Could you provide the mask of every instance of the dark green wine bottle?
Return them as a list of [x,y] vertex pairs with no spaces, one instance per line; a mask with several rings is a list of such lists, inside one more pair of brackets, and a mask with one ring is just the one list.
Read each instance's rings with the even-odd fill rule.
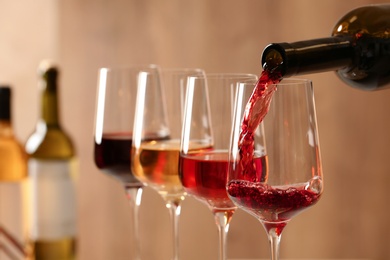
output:
[[331,37],[321,38],[289,43],[277,43],[269,44],[264,50],[262,56],[262,63],[264,70],[280,72],[283,77],[334,70],[342,80],[351,86],[365,90],[376,90],[390,87],[390,4],[385,4],[381,5],[372,5],[360,7],[349,12],[340,19],[333,28]]

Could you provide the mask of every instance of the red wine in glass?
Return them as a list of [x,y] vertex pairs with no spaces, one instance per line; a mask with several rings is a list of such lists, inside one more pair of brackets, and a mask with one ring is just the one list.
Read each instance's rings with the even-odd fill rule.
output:
[[[210,206],[212,210],[231,208],[235,208],[235,206],[227,195],[226,188],[226,184],[229,162],[229,157],[228,152],[220,151],[209,151],[211,152],[193,153],[194,154],[181,155],[179,161],[179,172],[182,184],[187,189],[188,193],[206,203]],[[263,173],[267,172],[265,168],[266,166],[266,156],[257,157],[252,160],[258,170]]]
[[[279,248],[280,236],[285,226],[294,216],[317,203],[321,196],[323,190],[322,183],[322,175],[318,142],[312,85],[310,81],[295,79],[280,83],[282,79],[278,70],[274,71],[264,70],[253,92],[246,105],[241,121],[237,120],[232,134],[234,142],[231,146],[232,162],[228,177],[227,192],[231,200],[240,208],[254,216],[260,221],[266,230],[271,248],[271,258],[275,260],[279,259]],[[262,137],[254,136],[268,112],[274,92],[276,93],[269,119],[272,120],[264,126],[268,130],[267,143],[269,149],[265,152],[264,141]],[[265,172],[255,166],[255,151],[264,151],[269,158],[271,164],[266,163]],[[240,106],[235,115],[240,117]]]
[[105,173],[106,173],[114,177],[126,185],[137,186],[141,187],[142,183],[137,180],[134,176],[131,170],[130,158],[131,158],[132,133],[113,133],[111,134],[103,134],[102,139],[100,144],[95,142],[95,146],[94,157],[96,166]]
[[251,214],[262,220],[266,229],[275,228],[277,233],[280,234],[287,223],[293,216],[313,205],[320,199],[320,193],[316,190],[312,190],[313,187],[316,187],[315,183],[316,179],[314,179],[310,182],[292,185],[280,186],[271,186],[264,183],[241,180],[235,180],[230,182],[227,189],[231,199],[238,205],[249,210]]
[[179,162],[179,174],[182,184],[186,189],[188,193],[210,206],[212,210],[232,208],[234,210],[236,207],[229,198],[226,192],[226,184],[229,160],[228,159],[228,152],[218,151],[209,151],[211,152],[192,153],[185,155],[180,155]]

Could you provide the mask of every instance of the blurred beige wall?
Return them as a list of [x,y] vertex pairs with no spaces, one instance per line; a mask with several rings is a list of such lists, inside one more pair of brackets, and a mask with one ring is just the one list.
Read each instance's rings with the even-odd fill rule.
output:
[[[354,7],[380,1],[356,0],[222,0],[65,0],[37,0],[32,2],[26,1],[0,1],[0,82],[10,82],[15,88],[14,109],[14,125],[19,139],[25,141],[34,127],[38,112],[38,104],[35,71],[40,60],[46,58],[57,59],[62,68],[61,86],[62,118],[64,126],[74,139],[80,159],[79,209],[80,260],[120,260],[131,259],[131,243],[130,210],[120,184],[99,172],[93,164],[93,127],[98,67],[148,63],[154,63],[166,67],[201,67],[210,72],[239,72],[260,73],[260,54],[268,42],[291,41],[327,36],[339,17]],[[325,182],[325,194],[317,205],[292,220],[285,230],[281,245],[281,258],[351,258],[390,259],[390,197],[388,190],[390,183],[390,90],[372,93],[355,90],[338,80],[333,72],[305,76],[314,81]],[[207,208],[189,197],[183,204],[180,223],[181,255],[184,260],[217,259],[218,235],[212,216]],[[142,251],[144,260],[162,260],[171,258],[171,233],[169,215],[160,196],[145,188],[141,210]],[[232,220],[228,241],[228,258],[269,258],[267,236],[259,222],[242,211],[238,211]]]

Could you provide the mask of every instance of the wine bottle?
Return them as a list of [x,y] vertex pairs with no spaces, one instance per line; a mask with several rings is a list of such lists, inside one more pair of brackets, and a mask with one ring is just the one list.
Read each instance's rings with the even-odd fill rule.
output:
[[0,234],[1,240],[0,255],[0,259],[25,259],[30,256],[28,240],[27,219],[26,220],[27,210],[26,190],[27,186],[27,156],[21,144],[14,134],[11,117],[11,88],[5,85],[0,87]]
[[59,69],[49,62],[45,61],[40,64],[38,71],[40,77],[39,84],[41,88],[41,115],[36,125],[35,131],[27,140],[25,148],[29,156],[28,165],[28,172],[31,184],[31,235],[34,245],[35,260],[44,260],[53,259],[64,260],[75,259],[76,251],[76,196],[75,192],[76,160],[75,150],[71,139],[61,126],[59,117],[58,82]]
[[272,43],[265,47],[262,56],[262,65],[264,69],[276,74],[280,73],[281,77],[335,70],[340,78],[349,85],[364,90],[374,90],[390,88],[390,4],[364,6],[354,9],[343,16],[336,24],[333,29],[330,37],[302,41],[290,43],[285,42],[279,43]]

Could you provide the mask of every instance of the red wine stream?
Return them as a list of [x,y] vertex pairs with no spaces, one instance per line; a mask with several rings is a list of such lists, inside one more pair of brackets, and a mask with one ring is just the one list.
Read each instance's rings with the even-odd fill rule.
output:
[[[255,88],[246,106],[240,134],[239,144],[240,154],[240,167],[246,177],[245,179],[253,181],[261,181],[257,178],[256,169],[253,164],[254,152],[254,135],[256,130],[268,112],[273,93],[276,91],[276,84],[280,82],[281,78],[279,73],[272,74],[265,69],[262,73],[260,78],[256,84]],[[251,176],[253,176],[251,180]]]

